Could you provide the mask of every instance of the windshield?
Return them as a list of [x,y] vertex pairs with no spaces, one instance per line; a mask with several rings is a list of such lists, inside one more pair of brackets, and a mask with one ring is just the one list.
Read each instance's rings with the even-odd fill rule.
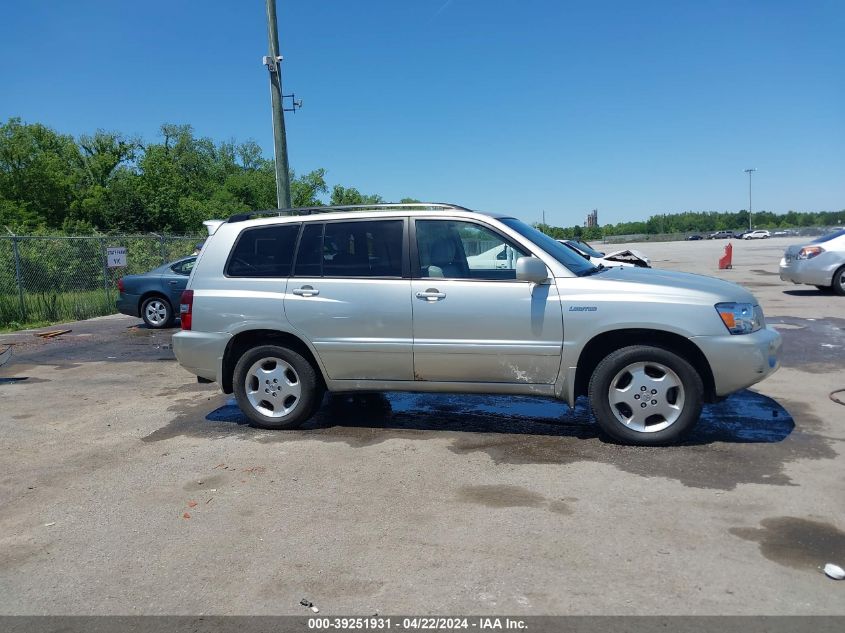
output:
[[551,237],[515,218],[502,218],[501,222],[521,235],[527,238],[541,248],[548,254],[553,257],[577,276],[582,276],[593,273],[598,269],[588,261]]
[[824,236],[817,238],[810,243],[822,243],[845,235],[845,229],[843,229]]

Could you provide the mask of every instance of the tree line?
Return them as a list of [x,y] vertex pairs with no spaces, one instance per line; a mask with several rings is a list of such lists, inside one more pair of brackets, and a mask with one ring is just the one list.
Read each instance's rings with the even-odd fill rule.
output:
[[[275,170],[272,160],[265,159],[257,142],[216,141],[197,136],[190,125],[162,124],[159,142],[145,142],[139,138],[102,130],[75,138],[39,123],[26,123],[17,117],[0,124],[0,227],[7,226],[19,233],[57,232],[83,234],[95,232],[144,233],[148,232],[195,233],[202,231],[202,220],[253,210],[276,208]],[[323,167],[298,176],[291,172],[291,196],[293,206],[321,206],[327,194],[329,204],[361,204],[384,202],[379,194],[362,194],[357,188],[334,185],[330,192]],[[403,202],[417,201],[406,197]]]
[[[200,233],[202,220],[253,210],[276,208],[275,170],[272,161],[264,158],[260,146],[253,140],[220,142],[197,136],[190,125],[162,124],[158,142],[146,142],[139,138],[102,130],[75,138],[39,123],[26,123],[17,117],[0,124],[0,227],[7,226],[18,233],[55,232],[90,234],[95,231],[129,233]],[[557,238],[597,239],[609,235],[710,232],[748,227],[748,211],[732,212],[703,212],[657,213],[645,220],[593,227],[536,225]],[[364,194],[353,187],[335,185],[329,190],[324,167],[298,176],[291,172],[291,196],[293,206],[319,206],[325,204],[361,204],[384,202],[379,194]],[[755,228],[794,228],[845,224],[845,210],[830,212],[753,212],[752,223]],[[417,202],[411,197],[399,202]]]
[[[706,234],[721,230],[739,231],[749,229],[749,219],[747,209],[736,212],[719,212],[715,211],[654,214],[644,221],[624,222],[593,227],[572,226],[568,227],[560,227],[539,223],[534,226],[557,239],[579,239],[595,240],[614,235]],[[752,225],[754,229],[794,229],[818,227],[845,226],[845,211],[802,212],[790,211],[780,214],[762,210],[752,212]]]

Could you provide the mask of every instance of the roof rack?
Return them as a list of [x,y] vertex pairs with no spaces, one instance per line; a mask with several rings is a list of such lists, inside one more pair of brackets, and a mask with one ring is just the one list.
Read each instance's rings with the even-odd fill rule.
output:
[[321,213],[356,211],[371,211],[400,209],[417,210],[448,210],[472,212],[472,210],[461,206],[449,203],[380,203],[376,204],[336,205],[263,210],[232,215],[228,219],[229,223],[245,221],[257,217],[269,215],[282,216],[290,216],[309,215]]

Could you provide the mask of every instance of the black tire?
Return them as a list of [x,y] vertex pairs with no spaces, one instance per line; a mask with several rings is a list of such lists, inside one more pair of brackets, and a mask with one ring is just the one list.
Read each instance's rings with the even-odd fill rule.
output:
[[[675,353],[663,348],[647,345],[635,345],[616,350],[602,360],[592,374],[589,384],[589,398],[593,412],[600,427],[611,439],[627,444],[655,446],[676,443],[691,431],[700,417],[704,391],[702,379],[690,363]],[[612,384],[618,387],[614,393],[625,399],[630,397],[635,409],[623,402],[611,405],[610,392]],[[662,392],[667,385],[678,382],[678,386]],[[629,425],[622,421],[630,414]],[[633,390],[639,381],[641,390]],[[667,409],[671,422],[663,413]],[[641,379],[634,375],[641,371]],[[634,374],[627,369],[635,367]],[[630,379],[626,386],[626,374]],[[665,385],[662,381],[669,378]]]
[[171,326],[174,320],[173,310],[169,301],[162,296],[156,295],[144,300],[141,307],[141,317],[147,326],[156,329],[161,329]]
[[832,280],[832,289],[835,294],[841,296],[845,296],[845,266],[841,266],[834,274]]
[[[241,410],[249,419],[252,426],[269,429],[295,429],[311,418],[322,402],[323,387],[312,364],[300,354],[288,348],[275,345],[264,345],[248,349],[237,362],[233,376],[233,387],[236,400]],[[260,379],[255,375],[260,370],[276,374],[275,378],[269,375],[265,380],[266,387],[260,384]],[[262,399],[261,386],[267,399]],[[265,364],[256,368],[263,358]],[[248,378],[251,387],[248,393]],[[287,382],[282,382],[282,374]],[[285,413],[289,405],[290,411]]]

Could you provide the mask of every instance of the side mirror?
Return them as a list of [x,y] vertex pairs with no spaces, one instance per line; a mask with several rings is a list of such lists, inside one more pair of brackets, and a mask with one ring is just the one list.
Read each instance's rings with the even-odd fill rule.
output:
[[546,265],[539,259],[535,257],[518,257],[516,264],[516,277],[518,280],[527,281],[539,284],[544,282],[548,279],[549,275]]

